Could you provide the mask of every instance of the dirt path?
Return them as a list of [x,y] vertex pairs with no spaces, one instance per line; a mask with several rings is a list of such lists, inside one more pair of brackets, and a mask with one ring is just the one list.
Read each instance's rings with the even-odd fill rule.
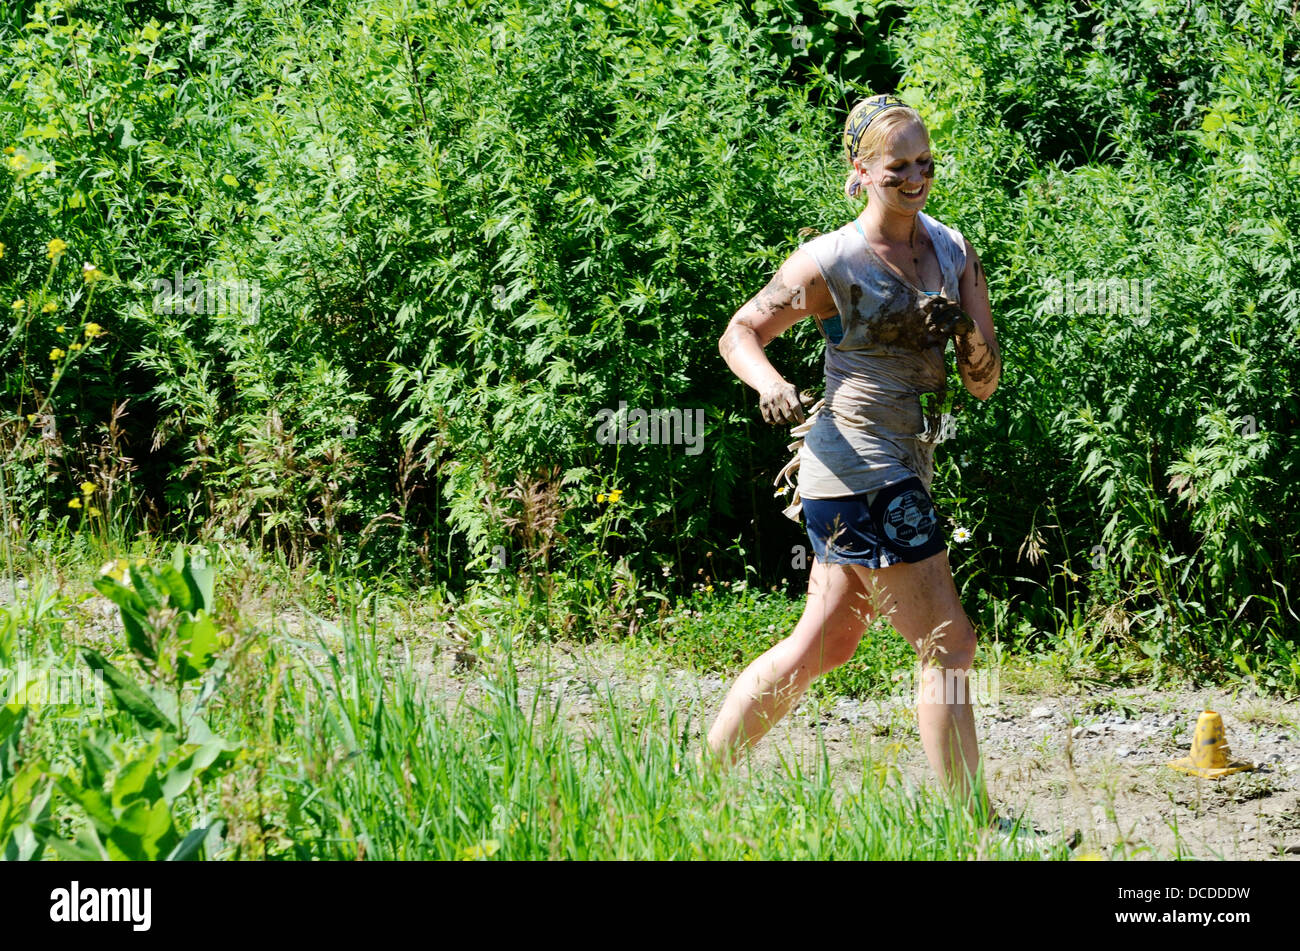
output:
[[[1004,814],[1026,813],[1041,828],[1079,829],[1085,838],[1075,853],[1109,858],[1300,859],[1300,705],[1210,689],[1101,688],[1076,695],[1017,692],[1005,680],[997,703],[976,706],[977,726],[995,803]],[[641,708],[653,694],[688,716],[696,745],[719,709],[731,680],[673,668],[648,648],[599,641],[589,645],[546,645],[515,651],[523,704],[529,704],[539,688],[547,700],[557,700],[576,732],[602,730],[609,693],[622,708]],[[761,771],[793,756],[806,773],[817,768],[819,736],[840,783],[856,786],[864,770],[892,763],[905,785],[933,783],[910,704],[813,697],[787,717],[753,751],[752,764]],[[455,643],[392,618],[420,672],[450,712],[461,699],[482,702],[481,674],[485,667]],[[1198,712],[1209,708],[1222,714],[1233,758],[1258,764],[1257,771],[1231,775],[1217,781],[1199,779],[1168,769],[1167,761],[1186,754]],[[97,597],[81,608],[87,628],[106,641],[116,636],[109,603]],[[275,626],[306,635],[299,611],[281,613]]]
[[[1085,837],[1076,852],[1105,858],[1300,859],[1300,775],[1297,771],[1297,704],[1237,696],[1221,690],[1107,688],[1076,696],[1002,695],[998,704],[977,706],[977,727],[988,765],[990,791],[1003,813],[1024,812],[1041,828],[1079,829]],[[578,730],[596,731],[610,691],[620,704],[644,704],[653,693],[689,715],[696,744],[723,702],[730,681],[657,665],[643,650],[610,643],[537,650],[516,658],[521,684],[521,702],[530,702],[539,686]],[[820,734],[839,781],[854,787],[865,769],[893,763],[905,785],[933,782],[909,704],[815,698],[807,699],[757,746],[752,764],[762,771],[793,755],[805,771],[815,770]],[[1186,754],[1198,712],[1209,708],[1222,714],[1233,758],[1257,764],[1261,768],[1211,782],[1168,769],[1167,761]],[[441,653],[427,667],[431,682],[451,706],[463,690],[476,699],[478,676],[456,664],[453,651]]]

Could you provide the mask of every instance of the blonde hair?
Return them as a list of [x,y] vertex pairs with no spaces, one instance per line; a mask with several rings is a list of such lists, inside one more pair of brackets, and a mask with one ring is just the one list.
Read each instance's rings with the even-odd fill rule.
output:
[[879,95],[860,100],[850,112],[846,120],[843,137],[844,156],[850,169],[845,185],[845,195],[852,200],[857,196],[863,185],[862,177],[853,166],[853,158],[859,158],[867,165],[880,154],[889,136],[895,129],[912,122],[925,126],[920,114],[897,97],[888,95]]

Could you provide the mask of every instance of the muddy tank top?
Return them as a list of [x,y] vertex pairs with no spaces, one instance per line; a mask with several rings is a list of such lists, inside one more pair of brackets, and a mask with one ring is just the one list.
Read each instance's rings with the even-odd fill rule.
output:
[[[930,490],[936,430],[933,417],[928,428],[919,397],[922,392],[946,392],[946,340],[936,340],[926,333],[919,307],[927,293],[904,280],[871,250],[856,221],[806,242],[801,247],[817,262],[837,310],[836,317],[817,321],[825,340],[825,401],[799,451],[798,490],[802,498],[834,498],[870,492],[914,475]],[[965,244],[961,234],[921,211],[917,217],[932,241],[941,270],[943,296],[959,301],[959,279],[965,268]]]

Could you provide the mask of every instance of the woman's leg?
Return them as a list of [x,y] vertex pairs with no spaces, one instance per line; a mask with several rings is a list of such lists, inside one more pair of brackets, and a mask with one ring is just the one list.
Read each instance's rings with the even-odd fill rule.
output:
[[975,632],[962,607],[953,582],[946,549],[917,563],[900,563],[876,570],[854,566],[880,615],[889,617],[893,625],[917,651],[923,668],[918,701],[919,732],[929,763],[945,787],[972,811],[987,810],[987,795],[983,787],[973,796],[973,781],[979,765],[979,752],[968,680],[976,645]]
[[733,685],[707,737],[708,747],[717,758],[729,751],[729,761],[734,763],[742,751],[754,744],[795,705],[813,679],[847,661],[852,656],[873,614],[861,580],[846,566],[814,562],[810,574],[808,599],[801,617],[792,633],[752,662]]

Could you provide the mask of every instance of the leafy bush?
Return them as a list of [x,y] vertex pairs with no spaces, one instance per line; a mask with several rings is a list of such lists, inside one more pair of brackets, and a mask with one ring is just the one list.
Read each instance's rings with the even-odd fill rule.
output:
[[[545,0],[289,5],[273,0],[197,1],[179,9],[104,1],[38,4],[3,21],[7,198],[0,219],[0,284],[11,326],[0,356],[0,509],[14,539],[49,521],[122,538],[136,527],[260,541],[291,562],[385,571],[463,587],[491,570],[567,576],[571,604],[614,591],[613,567],[644,578],[668,558],[684,578],[742,533],[764,578],[779,576],[800,536],[765,491],[784,454],[785,433],[757,425],[755,402],[714,350],[721,328],[810,228],[824,232],[847,221],[838,133],[851,101],[894,84],[928,118],[940,164],[929,211],[967,234],[986,264],[1007,367],[995,399],[966,409],[957,439],[939,452],[974,460],[944,474],[935,491],[991,537],[979,569],[987,620],[1017,602],[1041,630],[1067,602],[1124,598],[1137,646],[1206,674],[1240,668],[1235,657],[1273,656],[1284,670],[1295,617],[1285,597],[1295,580],[1297,229],[1296,29],[1285,3],[993,2],[773,0],[744,7],[704,0],[667,6]],[[599,414],[619,408],[702,410],[704,448],[600,442]],[[769,348],[774,364],[803,387],[818,383],[820,339],[806,321]],[[1050,513],[1060,530],[1034,566],[1013,559]],[[1126,308],[1098,305],[1075,287],[1124,280]],[[598,497],[620,498],[613,528]],[[87,260],[105,279],[85,282]]]

